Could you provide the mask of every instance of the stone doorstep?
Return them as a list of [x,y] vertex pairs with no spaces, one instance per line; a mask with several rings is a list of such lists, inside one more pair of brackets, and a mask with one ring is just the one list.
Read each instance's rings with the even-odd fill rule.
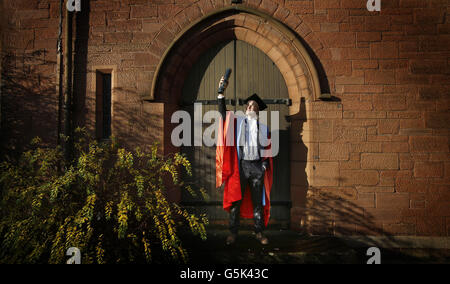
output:
[[423,249],[443,249],[450,250],[450,237],[435,237],[413,236],[340,236],[339,238],[351,247],[367,247],[372,246],[389,249],[392,248]]

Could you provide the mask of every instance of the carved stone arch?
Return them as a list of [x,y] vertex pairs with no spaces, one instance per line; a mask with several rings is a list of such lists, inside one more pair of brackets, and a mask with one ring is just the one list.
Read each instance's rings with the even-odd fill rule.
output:
[[[153,42],[158,49],[152,51],[162,57],[161,58],[154,75],[149,100],[156,100],[171,104],[177,104],[180,98],[184,81],[189,71],[200,55],[210,48],[222,42],[235,39],[244,41],[262,50],[277,66],[284,78],[293,104],[290,108],[290,114],[296,114],[299,110],[301,96],[308,101],[317,100],[321,94],[318,73],[308,53],[292,30],[271,16],[255,9],[240,5],[221,8],[200,17],[181,31],[181,26],[186,25],[183,20],[188,15],[195,18],[193,11],[204,12],[199,6],[191,6],[186,13],[179,14],[172,22],[164,26]],[[170,42],[164,52],[162,47]],[[178,31],[178,36],[174,37],[173,33]]]
[[[146,100],[152,101],[164,112],[163,131],[164,154],[180,151],[170,143],[170,133],[174,126],[170,121],[170,115],[181,106],[184,82],[198,58],[211,48],[223,42],[238,39],[258,48],[274,62],[284,78],[292,104],[289,108],[289,112],[292,125],[291,132],[296,137],[291,140],[290,148],[295,149],[290,161],[290,171],[296,173],[295,180],[291,180],[292,197],[291,220],[293,227],[299,226],[304,217],[304,198],[297,198],[299,193],[304,195],[303,186],[307,187],[309,178],[312,174],[312,157],[317,154],[314,147],[310,144],[314,131],[307,119],[314,101],[319,99],[321,92],[318,73],[313,61],[299,39],[303,39],[315,53],[322,52],[323,46],[303,21],[284,7],[268,0],[245,1],[241,4],[224,7],[216,5],[222,1],[212,0],[200,0],[180,12],[164,26],[148,47],[148,51],[160,59],[154,74],[149,96]],[[181,201],[180,191],[171,192],[173,201]],[[307,158],[307,163],[297,161]],[[306,103],[301,103],[303,97]]]

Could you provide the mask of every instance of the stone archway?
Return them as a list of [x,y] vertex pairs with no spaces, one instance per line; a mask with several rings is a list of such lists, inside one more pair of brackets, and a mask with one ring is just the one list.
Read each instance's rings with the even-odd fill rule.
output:
[[[215,10],[206,15],[200,14],[200,18],[179,33],[175,38],[170,30],[183,25],[182,19],[177,18],[162,29],[152,44],[153,53],[160,53],[161,58],[153,78],[151,92],[148,99],[164,104],[164,113],[170,114],[174,110],[179,109],[184,82],[191,68],[196,61],[204,52],[222,42],[233,40],[240,40],[256,47],[264,53],[273,61],[280,71],[286,83],[292,104],[289,108],[289,115],[298,121],[298,125],[303,125],[306,115],[306,110],[300,108],[303,99],[307,102],[315,102],[321,94],[318,74],[312,60],[292,29],[269,15],[252,8],[241,6],[233,6]],[[295,192],[307,192],[303,189],[308,187],[308,178],[310,170],[306,165],[306,161],[300,163],[291,158],[290,163],[291,172],[300,173],[305,183],[301,190]],[[164,120],[164,152],[167,153],[179,150],[172,147],[168,138],[174,126],[170,122],[170,118]],[[292,193],[292,200],[291,219],[295,218],[298,225],[299,214],[296,210],[304,206],[297,202],[306,198],[297,198],[299,194]],[[300,155],[309,161],[308,148],[303,143],[304,153]],[[290,130],[297,135],[304,126],[297,126]],[[192,14],[184,14],[181,18],[188,17],[197,17]],[[175,200],[180,200],[182,196],[171,196]],[[292,144],[291,148],[301,144],[301,141]],[[291,177],[291,187],[295,186]],[[168,47],[163,49],[164,44]]]
[[317,100],[321,93],[318,75],[313,63],[306,50],[290,29],[268,15],[249,8],[232,7],[214,12],[203,17],[173,41],[162,55],[153,80],[149,99],[159,99],[161,93],[171,98],[167,103],[176,103],[185,79],[186,75],[196,60],[204,51],[221,42],[234,39],[241,40],[257,47],[270,57],[282,73],[288,88],[290,97],[293,103],[290,109],[290,115],[298,113],[301,97],[313,101]]

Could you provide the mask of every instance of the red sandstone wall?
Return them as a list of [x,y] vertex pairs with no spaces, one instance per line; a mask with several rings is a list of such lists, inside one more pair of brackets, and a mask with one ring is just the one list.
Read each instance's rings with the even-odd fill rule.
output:
[[[309,152],[291,167],[293,204],[291,225],[296,228],[307,225],[312,232],[340,234],[367,233],[450,236],[450,156],[449,152],[450,54],[449,2],[445,0],[382,0],[381,12],[367,12],[365,0],[261,0],[243,0],[244,4],[274,17],[296,32],[321,64],[328,83],[326,87],[340,102],[305,102],[306,121],[292,127],[299,139],[297,148],[293,146],[293,154],[304,144]],[[95,70],[105,68],[114,69],[113,132],[131,146],[147,144],[151,141],[159,141],[168,148],[168,140],[164,128],[173,108],[174,98],[161,98],[159,102],[145,102],[141,99],[148,95],[159,59],[173,39],[189,24],[203,15],[226,5],[231,1],[205,0],[196,1],[184,0],[138,0],[106,1],[89,1],[90,14],[78,17],[76,61],[75,72],[78,122],[93,130],[95,114]],[[58,23],[58,1],[16,0],[3,0],[4,32],[2,36],[4,52],[9,54],[10,77],[20,78],[9,84],[14,92],[3,91],[3,124],[10,126],[10,132],[1,133],[21,142],[39,134],[52,143],[56,140],[57,106],[56,83],[56,43]]]

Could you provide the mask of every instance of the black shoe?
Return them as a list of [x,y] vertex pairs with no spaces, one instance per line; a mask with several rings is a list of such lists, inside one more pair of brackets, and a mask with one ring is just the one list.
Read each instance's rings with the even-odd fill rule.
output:
[[256,239],[263,245],[267,245],[269,242],[267,238],[268,237],[266,237],[260,232],[258,233],[256,233]]

